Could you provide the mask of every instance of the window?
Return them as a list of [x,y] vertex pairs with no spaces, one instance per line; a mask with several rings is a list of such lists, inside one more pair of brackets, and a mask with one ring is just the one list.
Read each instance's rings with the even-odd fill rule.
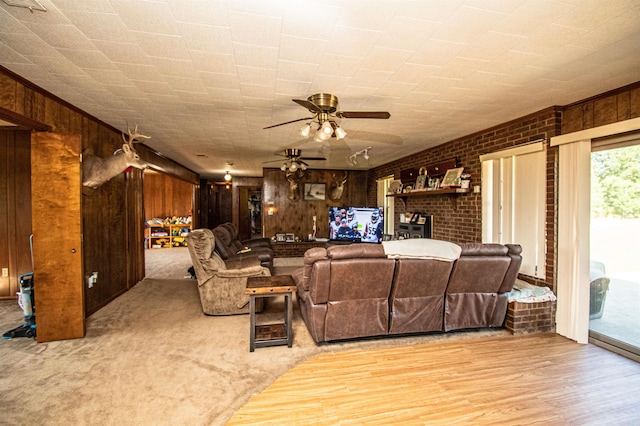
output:
[[546,166],[545,142],[538,142],[507,150],[481,156],[483,193],[482,198],[482,238],[484,243],[518,244],[522,246],[522,265],[520,271],[523,274],[545,279],[545,220],[546,186],[545,172]]

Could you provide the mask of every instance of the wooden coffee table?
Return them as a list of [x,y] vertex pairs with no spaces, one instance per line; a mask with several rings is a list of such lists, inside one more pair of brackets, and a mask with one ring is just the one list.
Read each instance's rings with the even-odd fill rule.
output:
[[[277,275],[275,276],[270,276],[248,277],[247,281],[246,292],[250,297],[250,352],[254,351],[256,347],[264,347],[282,345],[286,345],[291,349],[293,340],[292,327],[292,294],[295,288],[295,284],[291,275]],[[263,297],[270,297],[283,295],[285,300],[284,317],[284,323],[257,325],[256,320],[255,304],[256,298]]]

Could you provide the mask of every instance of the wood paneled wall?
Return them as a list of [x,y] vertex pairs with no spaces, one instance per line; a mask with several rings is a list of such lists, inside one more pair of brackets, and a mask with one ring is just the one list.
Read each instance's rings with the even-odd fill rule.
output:
[[0,131],[0,199],[0,232],[2,236],[0,240],[0,268],[8,268],[9,275],[5,277],[0,274],[0,299],[16,299],[16,293],[19,289],[19,275],[33,271],[30,251],[29,238],[31,234],[31,194],[30,131]]
[[[142,171],[135,169],[127,173],[122,173],[95,190],[82,190],[83,268],[86,275],[94,271],[99,273],[98,284],[89,289],[85,288],[85,315],[88,316],[133,286],[144,277],[143,184]],[[122,145],[121,131],[106,124],[0,66],[0,107],[5,113],[17,118],[23,118],[23,126],[39,129],[50,128],[54,133],[80,135],[83,150],[92,149],[97,156],[109,156]],[[2,150],[0,154],[0,162],[10,166],[0,173],[0,187],[7,195],[7,208],[3,223],[7,230],[11,227],[16,227],[15,238],[7,241],[8,248],[3,249],[7,254],[0,253],[0,261],[8,263],[10,268],[8,280],[0,281],[7,291],[12,292],[15,288],[19,275],[31,269],[30,253],[28,236],[31,232],[31,198],[28,189],[31,167],[47,167],[47,164],[29,164],[29,133],[12,130],[1,130]],[[168,173],[194,183],[198,182],[198,175],[189,170],[141,145],[138,150],[143,158]],[[44,216],[33,220],[47,220]],[[138,123],[143,130],[145,123]],[[7,297],[15,298],[15,292]],[[10,256],[16,256],[15,260],[10,260]],[[16,221],[23,221],[19,226]]]
[[[342,197],[339,201],[331,201],[328,196],[334,173],[340,177],[343,171],[331,170],[306,170],[304,176],[299,185],[300,200],[294,201],[288,200],[289,184],[284,173],[280,169],[264,168],[263,174],[262,214],[263,222],[263,235],[270,238],[277,233],[292,233],[304,240],[312,232],[313,222],[313,216],[317,217],[317,237],[325,238],[328,236],[329,212],[329,206],[375,207],[375,202],[367,205],[367,188],[368,184],[366,171],[359,171],[349,170]],[[305,201],[303,195],[304,183],[322,183],[326,185],[326,195],[324,201]],[[273,215],[267,214],[270,208],[275,210]]]
[[638,82],[585,100],[574,103],[563,108],[562,130],[562,134],[571,133],[621,121],[633,118],[640,117],[640,88]]
[[152,171],[144,171],[144,205],[145,219],[161,218],[177,216],[180,217],[185,217],[192,215],[193,207],[194,187],[191,183],[160,173]]

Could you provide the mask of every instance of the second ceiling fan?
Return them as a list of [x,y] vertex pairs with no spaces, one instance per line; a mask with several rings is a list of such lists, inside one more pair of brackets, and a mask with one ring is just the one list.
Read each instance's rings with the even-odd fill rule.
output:
[[334,118],[352,118],[379,119],[386,119],[390,118],[390,113],[385,111],[342,111],[338,110],[338,97],[332,94],[320,93],[309,96],[306,100],[298,99],[293,99],[293,101],[309,110],[314,115],[310,117],[306,117],[265,127],[264,129],[268,129],[300,121],[311,120],[301,130],[301,134],[304,138],[310,136],[312,129],[312,124],[317,125],[314,140],[320,142],[325,141],[333,137],[337,139],[341,139],[345,137],[346,133],[338,124]]

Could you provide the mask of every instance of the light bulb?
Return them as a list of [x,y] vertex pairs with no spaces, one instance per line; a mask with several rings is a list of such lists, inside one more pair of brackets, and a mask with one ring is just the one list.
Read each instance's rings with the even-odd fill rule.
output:
[[343,129],[337,126],[336,127],[335,132],[337,141],[338,140],[343,139],[347,134]]
[[303,163],[301,163],[300,166],[301,170],[303,170],[303,171],[307,169],[307,166]]
[[287,167],[287,163],[283,163],[280,169],[282,170],[280,171],[286,171]]
[[295,172],[298,168],[298,166],[296,162],[292,162],[289,169],[290,169],[291,172]]
[[365,150],[364,152],[364,156],[363,156],[365,160],[368,160],[369,159],[368,150]]
[[310,133],[311,129],[311,128],[310,124],[306,124],[305,126],[300,129],[300,132],[301,136],[306,137],[308,137]]
[[227,171],[225,175],[224,176],[224,180],[228,182],[232,180],[232,177],[228,171]]
[[321,142],[325,139],[322,132],[318,131],[315,135],[314,137],[314,141],[317,142]]
[[329,136],[330,137],[333,132],[333,129],[330,122],[327,119],[322,125],[322,133]]

